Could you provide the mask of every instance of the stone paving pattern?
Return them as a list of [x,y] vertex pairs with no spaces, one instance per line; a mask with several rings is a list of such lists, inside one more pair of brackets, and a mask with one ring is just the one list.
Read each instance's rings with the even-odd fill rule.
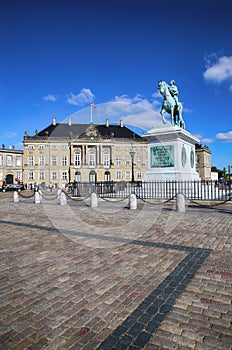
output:
[[[0,199],[1,246],[0,275],[1,298],[0,303],[0,350],[31,350],[44,349],[48,350],[139,349],[151,350],[162,349],[215,349],[232,350],[232,210],[230,206],[216,210],[194,207],[188,207],[185,214],[172,211],[169,205],[164,207],[150,206],[132,211],[121,207],[112,212],[112,208],[115,204],[106,203],[95,210],[91,209],[83,203],[68,203],[73,215],[70,221],[67,208],[51,201],[47,204],[34,204],[32,200],[20,200],[20,203],[13,203],[12,198]],[[134,232],[141,231],[133,238],[133,226]],[[150,219],[150,225],[144,223]],[[57,217],[58,227],[54,221]]]

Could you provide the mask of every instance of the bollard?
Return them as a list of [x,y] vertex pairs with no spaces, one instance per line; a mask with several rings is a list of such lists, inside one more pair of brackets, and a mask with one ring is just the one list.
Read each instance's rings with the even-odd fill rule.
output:
[[35,204],[39,204],[41,201],[40,202],[40,197],[39,192],[36,191],[34,195],[34,202]]
[[66,196],[62,191],[60,194],[60,205],[66,205],[67,203]]
[[39,188],[38,192],[39,194],[40,202],[42,202],[42,192]]
[[91,192],[90,203],[91,208],[95,208],[98,207],[98,200],[97,196],[95,192],[93,192],[92,194]]
[[19,201],[19,196],[17,191],[14,191],[13,198],[14,203],[18,203]]
[[130,209],[135,210],[133,209],[137,209],[137,198],[135,194],[130,194],[129,205],[130,205]]
[[183,194],[177,194],[176,199],[176,211],[179,212],[185,212],[185,198]]

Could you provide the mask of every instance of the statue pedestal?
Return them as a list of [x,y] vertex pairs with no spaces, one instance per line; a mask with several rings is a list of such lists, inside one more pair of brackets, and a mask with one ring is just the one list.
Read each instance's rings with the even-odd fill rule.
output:
[[153,128],[145,134],[142,135],[148,140],[148,169],[145,175],[144,181],[167,180],[172,181],[199,180],[199,175],[196,170],[195,159],[195,144],[199,142],[199,139],[180,127],[167,124],[163,124],[165,125]]

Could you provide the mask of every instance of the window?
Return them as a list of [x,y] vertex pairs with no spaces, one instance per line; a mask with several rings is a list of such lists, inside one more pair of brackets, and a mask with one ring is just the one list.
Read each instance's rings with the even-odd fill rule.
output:
[[126,179],[130,179],[130,171],[126,171],[125,173],[125,177]]
[[7,155],[6,158],[6,165],[8,166],[12,166],[12,156],[11,155]]
[[121,158],[120,157],[116,157],[116,165],[119,166],[121,165]]
[[1,170],[0,175],[0,181],[4,180],[3,179],[3,172]]
[[67,156],[63,155],[62,158],[62,166],[67,166]]
[[43,156],[39,156],[39,166],[44,166],[45,164],[45,157]]
[[137,179],[142,179],[142,175],[141,171],[137,171]]
[[34,180],[34,172],[29,172],[28,175],[28,180]]
[[68,178],[66,170],[65,172],[62,172],[62,180],[67,180]]
[[28,145],[28,150],[34,150],[35,146],[34,148],[34,145]]
[[57,150],[57,146],[55,145],[51,145],[51,150]]
[[45,175],[43,171],[40,171],[39,174],[39,180],[45,180]]
[[136,162],[137,166],[141,166],[142,162],[141,157],[137,157]]
[[67,150],[68,148],[68,146],[66,145],[62,145],[61,148],[63,150]]
[[38,145],[38,149],[40,150],[44,150],[45,149],[45,145]]
[[97,179],[95,171],[91,171],[89,174],[89,182],[92,182],[93,183],[97,181]]
[[95,151],[90,151],[89,156],[89,165],[91,166],[95,166]]
[[16,156],[16,166],[21,166],[21,156]]
[[3,157],[4,156],[0,155],[0,166],[4,165],[3,164]]
[[20,175],[22,175],[20,171],[17,171],[16,176],[16,177],[18,180],[22,179],[22,176]]
[[75,151],[74,158],[74,166],[76,167],[80,167],[81,165],[81,153],[82,152],[78,151],[76,153]]
[[110,180],[110,172],[108,171],[106,171],[104,175],[104,181],[109,182]]
[[118,170],[117,172],[116,170],[116,179],[122,179],[122,172]]
[[51,177],[52,180],[57,180],[57,172],[52,172]]
[[120,146],[116,146],[115,149],[116,151],[120,151],[121,149],[121,147]]
[[130,166],[131,159],[129,158],[131,157],[126,157],[125,164],[126,166]]
[[75,180],[78,182],[82,181],[81,180],[81,174],[78,170],[75,174]]
[[57,157],[56,156],[52,156],[51,159],[51,165],[53,166],[57,166]]
[[34,166],[34,156],[29,156],[28,159],[28,165],[30,166]]
[[110,164],[110,157],[109,152],[104,152],[103,155],[103,165],[105,166],[109,166]]

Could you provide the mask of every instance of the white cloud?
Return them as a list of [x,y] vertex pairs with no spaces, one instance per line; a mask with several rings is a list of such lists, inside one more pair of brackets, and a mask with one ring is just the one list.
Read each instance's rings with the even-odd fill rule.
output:
[[215,138],[202,138],[201,141],[201,143],[208,144],[206,143],[211,143],[215,141]]
[[9,138],[13,138],[18,136],[16,132],[12,132],[8,131],[10,132],[6,132],[1,136],[4,138],[8,139]]
[[43,97],[43,100],[48,101],[49,101],[53,102],[57,100],[57,96],[56,95],[48,94],[48,95]]
[[220,83],[224,81],[232,78],[232,56],[221,56],[217,61],[217,62],[212,64],[210,58],[207,61],[207,68],[203,75],[206,81],[210,81],[218,83]]
[[67,99],[67,103],[72,105],[79,106],[83,106],[89,103],[95,99],[95,95],[91,92],[91,90],[87,88],[82,88],[79,93],[75,95],[75,94],[71,92],[68,96]]
[[232,142],[232,131],[227,131],[229,132],[222,133],[218,133],[215,138],[220,141],[228,142]]

